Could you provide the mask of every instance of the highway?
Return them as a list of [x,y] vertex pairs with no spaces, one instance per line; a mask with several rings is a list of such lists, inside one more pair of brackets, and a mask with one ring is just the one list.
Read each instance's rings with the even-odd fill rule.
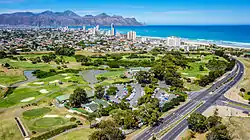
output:
[[[193,110],[195,108],[203,101],[205,102],[204,104],[197,108],[196,112],[198,112],[202,113],[227,91],[239,81],[243,75],[244,71],[244,67],[243,64],[237,61],[235,68],[230,73],[220,80],[216,82],[209,88],[205,90],[198,92],[193,95],[189,97],[190,101],[173,112],[164,118],[162,123],[160,125],[153,127],[150,128],[145,131],[136,138],[138,140],[146,140],[151,138],[153,134],[156,134],[168,127],[175,122],[176,122]],[[173,128],[160,139],[165,140],[172,140],[176,138],[188,125],[186,119],[184,119]],[[214,93],[212,94],[208,94],[212,92]]]

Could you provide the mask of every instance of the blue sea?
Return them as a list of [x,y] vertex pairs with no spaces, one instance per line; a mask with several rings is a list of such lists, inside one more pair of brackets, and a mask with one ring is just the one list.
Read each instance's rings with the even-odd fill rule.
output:
[[[126,34],[127,32],[132,30],[136,32],[138,36],[157,37],[164,38],[170,36],[175,36],[190,40],[205,42],[208,42],[218,44],[242,47],[250,48],[250,25],[196,25],[198,26],[192,25],[187,26],[181,25],[165,25],[157,26],[151,25],[149,26],[117,26],[115,27],[116,31],[122,33],[122,34]],[[111,28],[109,27],[100,27],[100,30],[108,30]],[[91,27],[86,27],[89,28]]]

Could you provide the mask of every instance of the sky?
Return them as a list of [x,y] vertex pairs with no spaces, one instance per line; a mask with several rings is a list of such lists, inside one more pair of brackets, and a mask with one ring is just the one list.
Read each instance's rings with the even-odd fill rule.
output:
[[0,13],[24,12],[25,11],[34,12],[36,13],[48,10],[57,12],[61,12],[67,10],[71,10],[80,15],[83,16],[88,14],[95,15],[102,13],[106,13],[110,15],[120,15],[126,17],[135,17],[139,21],[146,24],[151,25],[201,25],[208,24],[206,25],[221,24],[250,24],[250,0],[0,0]]

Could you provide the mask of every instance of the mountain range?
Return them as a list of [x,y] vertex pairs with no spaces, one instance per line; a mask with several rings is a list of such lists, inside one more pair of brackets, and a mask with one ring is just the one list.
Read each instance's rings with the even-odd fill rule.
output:
[[24,12],[20,12],[8,14],[0,14],[0,25],[17,25],[38,26],[73,26],[92,25],[109,26],[112,22],[114,25],[121,26],[138,26],[143,25],[134,18],[125,18],[121,16],[115,16],[117,15],[111,16],[104,13],[95,16],[91,15],[80,16],[73,12],[68,10],[69,11],[59,12],[45,11],[40,13]]

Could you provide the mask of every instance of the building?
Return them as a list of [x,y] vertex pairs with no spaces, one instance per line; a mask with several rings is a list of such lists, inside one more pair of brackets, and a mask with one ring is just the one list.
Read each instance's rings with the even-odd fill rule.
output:
[[127,33],[127,39],[130,40],[134,40],[132,41],[136,40],[136,32],[135,31],[131,31]]
[[177,37],[171,36],[172,37],[168,37],[167,40],[167,46],[173,47],[177,47],[181,46],[181,39]]
[[116,35],[115,30],[114,24],[112,22],[111,27],[111,35],[114,36]]
[[59,107],[63,107],[65,103],[68,103],[69,101],[70,94],[67,94],[63,95],[56,97],[56,102]]

